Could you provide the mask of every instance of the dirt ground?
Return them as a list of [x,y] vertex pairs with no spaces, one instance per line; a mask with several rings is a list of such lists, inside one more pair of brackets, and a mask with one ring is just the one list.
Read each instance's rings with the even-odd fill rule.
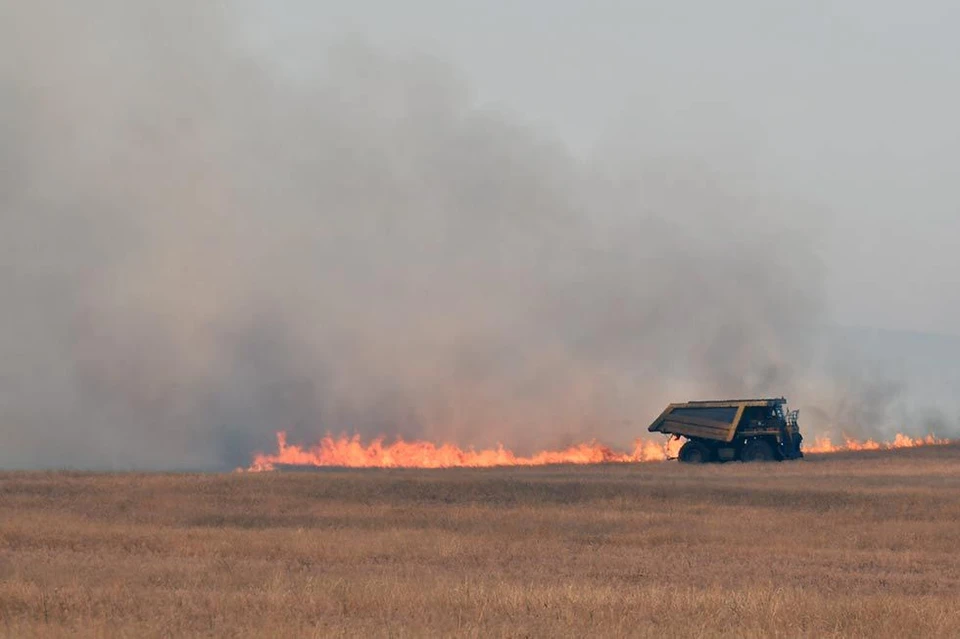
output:
[[394,470],[212,475],[142,474],[0,473],[0,636],[52,636],[517,636],[960,637],[960,446],[943,446],[906,450],[821,456],[780,464],[683,466],[673,462],[607,466],[425,471]]

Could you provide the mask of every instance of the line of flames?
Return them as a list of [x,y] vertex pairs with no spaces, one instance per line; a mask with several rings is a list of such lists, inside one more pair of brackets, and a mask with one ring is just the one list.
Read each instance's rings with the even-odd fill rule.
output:
[[907,448],[934,445],[944,445],[952,442],[948,439],[938,438],[933,435],[928,435],[924,437],[913,438],[903,434],[897,434],[893,441],[879,442],[871,439],[860,441],[845,436],[843,443],[837,445],[833,444],[830,438],[826,437],[815,438],[812,444],[803,446],[804,452],[813,453],[829,453],[845,451],[882,450],[888,449]]
[[[528,456],[518,455],[502,446],[483,450],[464,449],[452,444],[436,444],[426,441],[396,441],[386,445],[383,436],[364,445],[359,435],[334,437],[328,434],[316,446],[306,447],[288,443],[286,432],[277,432],[277,453],[257,453],[247,470],[255,472],[273,470],[278,466],[379,468],[436,468],[514,466],[534,466],[558,464],[586,464],[660,461],[675,458],[683,441],[671,438],[665,441],[636,440],[633,452],[619,452],[596,442],[578,444],[561,450],[544,451]],[[891,442],[880,442],[872,440],[860,441],[845,437],[843,443],[834,445],[829,438],[816,438],[811,445],[805,444],[803,450],[809,453],[828,453],[844,451],[876,450],[947,444],[950,440],[929,436],[915,439],[899,433]]]

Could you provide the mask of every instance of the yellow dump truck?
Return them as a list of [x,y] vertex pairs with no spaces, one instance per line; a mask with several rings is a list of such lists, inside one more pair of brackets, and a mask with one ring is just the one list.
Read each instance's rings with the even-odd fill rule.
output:
[[803,456],[801,448],[802,437],[798,425],[798,411],[788,411],[785,398],[699,401],[670,404],[647,430],[687,438],[678,455],[680,462],[692,463],[719,462],[738,460],[746,462],[797,459]]

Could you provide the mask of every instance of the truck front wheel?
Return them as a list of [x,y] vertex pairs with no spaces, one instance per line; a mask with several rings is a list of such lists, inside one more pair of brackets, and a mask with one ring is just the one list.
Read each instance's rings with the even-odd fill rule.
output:
[[765,441],[757,439],[746,442],[741,451],[741,460],[744,462],[757,462],[772,461],[774,458],[773,448]]
[[710,458],[710,450],[702,444],[696,441],[690,441],[686,442],[679,451],[678,458],[681,463],[706,463]]

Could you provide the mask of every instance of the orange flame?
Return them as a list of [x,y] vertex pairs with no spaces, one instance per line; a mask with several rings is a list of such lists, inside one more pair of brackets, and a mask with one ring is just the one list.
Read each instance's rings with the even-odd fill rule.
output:
[[819,437],[815,439],[812,445],[804,445],[804,452],[813,453],[829,453],[845,451],[882,450],[916,447],[920,446],[949,444],[952,440],[939,438],[929,434],[925,437],[912,438],[903,434],[897,434],[893,441],[885,442],[878,442],[874,440],[859,441],[846,436],[842,444],[834,445],[829,437]]
[[520,456],[502,446],[492,449],[475,450],[471,448],[464,449],[452,444],[436,444],[424,441],[407,442],[400,440],[385,446],[383,436],[365,445],[358,435],[335,438],[328,434],[315,446],[309,448],[288,444],[285,432],[277,432],[278,450],[272,454],[257,453],[248,471],[269,471],[280,465],[311,467],[332,466],[364,468],[374,467],[397,468],[435,468],[513,466],[534,466],[556,464],[578,464],[621,463],[664,460],[676,456],[682,442],[672,439],[662,442],[637,439],[633,452],[619,452],[595,442],[578,444],[562,450],[540,452],[530,456]]
[[[586,464],[660,461],[676,457],[683,441],[671,438],[664,442],[637,439],[632,452],[619,452],[595,442],[578,444],[562,450],[543,451],[530,456],[520,456],[502,446],[491,449],[464,449],[452,444],[436,444],[425,441],[408,442],[399,440],[387,446],[382,436],[367,444],[363,443],[359,435],[334,437],[328,434],[316,446],[308,447],[288,444],[286,432],[277,432],[277,453],[257,453],[247,470],[256,472],[273,470],[278,466],[322,467],[327,466],[362,468],[441,468],[464,467],[531,466],[558,464]],[[899,433],[891,442],[878,442],[874,440],[859,441],[845,436],[843,444],[834,445],[829,437],[817,437],[813,443],[804,445],[804,453],[829,453],[845,451],[879,450],[948,444],[951,440],[938,438],[932,435],[916,439]]]

